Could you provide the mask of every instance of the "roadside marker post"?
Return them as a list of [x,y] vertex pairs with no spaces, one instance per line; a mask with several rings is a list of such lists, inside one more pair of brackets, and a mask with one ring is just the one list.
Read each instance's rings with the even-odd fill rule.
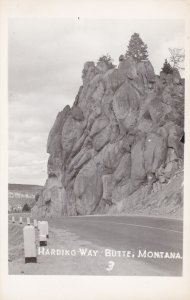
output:
[[48,226],[48,222],[46,221],[44,221],[46,225],[46,237],[49,238],[49,233]]
[[19,217],[19,224],[22,224],[22,217]]
[[30,219],[31,218],[27,217],[27,225],[30,225]]
[[40,234],[39,237],[39,243],[40,247],[43,246],[47,246],[47,239],[45,234],[43,235],[44,234]]
[[38,221],[37,224],[38,231],[40,228],[40,223],[42,222]]
[[43,222],[40,222],[39,231],[39,238],[40,246],[47,246],[47,226],[45,221],[41,221]]
[[38,220],[34,219],[34,227],[37,228],[38,226],[37,225],[37,221]]
[[24,243],[24,247],[25,263],[36,263],[37,261],[37,252],[35,240],[35,231],[34,226],[30,225],[25,225],[23,229]]
[[12,223],[15,223],[15,218],[16,217],[12,216]]

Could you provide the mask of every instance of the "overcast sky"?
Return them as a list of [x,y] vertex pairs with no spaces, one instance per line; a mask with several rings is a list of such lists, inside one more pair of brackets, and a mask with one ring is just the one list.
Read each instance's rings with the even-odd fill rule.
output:
[[139,33],[142,39],[148,46],[149,59],[152,63],[156,73],[159,74],[165,58],[169,58],[168,48],[184,48],[184,40],[185,34],[183,21],[175,20],[90,20],[78,18],[70,20],[62,19],[40,19],[25,18],[10,20],[9,25],[9,183],[44,184],[47,177],[47,162],[46,145],[48,134],[58,113],[68,104],[72,105],[79,88],[82,82],[81,77],[83,66],[86,61],[96,61],[103,54],[109,53],[117,65],[119,54],[125,54],[131,35],[135,32]]

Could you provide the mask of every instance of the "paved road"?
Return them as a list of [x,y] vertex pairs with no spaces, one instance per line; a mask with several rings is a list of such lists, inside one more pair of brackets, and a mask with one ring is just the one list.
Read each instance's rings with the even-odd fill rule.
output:
[[[65,229],[76,234],[80,239],[88,241],[101,247],[118,250],[131,250],[136,255],[134,259],[143,261],[145,264],[144,275],[146,275],[146,265],[151,266],[162,271],[167,276],[178,276],[182,275],[182,259],[164,259],[142,258],[138,258],[139,249],[143,252],[145,250],[150,251],[179,252],[182,257],[183,253],[183,221],[175,219],[146,216],[78,216],[76,217],[62,217],[48,220],[49,222],[49,228],[54,227],[60,229]],[[15,219],[19,219],[20,214],[15,214]],[[9,215],[9,220],[11,220],[12,215]],[[26,216],[22,220],[25,222]]]
[[182,220],[156,217],[130,216],[85,216],[77,217],[64,217],[52,220],[50,220],[49,224],[57,228],[64,228],[78,235],[80,238],[91,242],[102,247],[115,249],[116,250],[132,250],[135,254],[135,259],[142,260],[145,264],[145,276],[146,274],[146,265],[150,263],[153,267],[161,269],[168,276],[178,276],[182,275],[182,259],[164,259],[142,258],[138,258],[139,249],[142,251],[146,250],[149,251],[180,252],[181,257],[183,253],[183,224]]

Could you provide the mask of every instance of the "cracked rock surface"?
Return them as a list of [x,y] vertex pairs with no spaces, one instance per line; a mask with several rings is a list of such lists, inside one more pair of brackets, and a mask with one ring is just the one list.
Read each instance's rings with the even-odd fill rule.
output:
[[[80,88],[72,107],[67,106],[58,114],[47,141],[47,150],[49,154],[48,167],[48,178],[37,202],[32,211],[33,215],[44,217],[67,215],[103,214],[127,212],[127,206],[133,211],[147,198],[151,207],[151,195],[158,192],[158,187],[167,185],[179,171],[183,170],[183,144],[181,140],[184,133],[184,81],[177,70],[168,75],[161,71],[160,76],[155,75],[152,64],[148,61],[135,63],[132,58],[121,60],[117,68],[108,69],[104,61],[95,66],[94,62],[86,62],[82,74],[83,84]],[[173,185],[173,195],[180,194],[176,201],[175,210],[182,207],[181,194],[182,185],[178,186]],[[163,211],[165,200],[158,202]],[[133,201],[135,195],[139,195]],[[171,190],[170,197],[172,202]]]

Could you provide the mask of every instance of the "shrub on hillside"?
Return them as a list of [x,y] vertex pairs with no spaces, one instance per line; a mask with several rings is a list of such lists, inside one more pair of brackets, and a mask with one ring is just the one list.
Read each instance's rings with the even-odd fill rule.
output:
[[23,212],[29,212],[31,210],[30,206],[26,203],[25,203],[22,209]]

